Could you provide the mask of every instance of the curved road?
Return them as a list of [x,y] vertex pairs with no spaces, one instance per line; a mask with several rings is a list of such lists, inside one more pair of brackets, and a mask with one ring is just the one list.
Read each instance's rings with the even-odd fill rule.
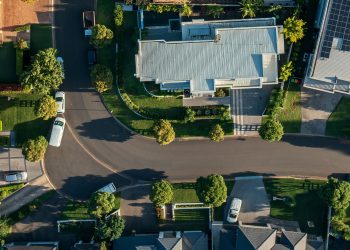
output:
[[248,138],[228,139],[221,143],[215,143],[208,140],[175,142],[165,147],[160,146],[154,141],[131,133],[113,119],[102,104],[99,95],[91,89],[90,84],[86,53],[88,46],[88,41],[84,39],[82,25],[82,10],[87,9],[93,9],[92,1],[56,0],[55,24],[56,46],[65,61],[66,78],[63,87],[66,92],[67,101],[65,115],[69,126],[66,128],[61,147],[57,148],[49,147],[45,160],[47,173],[54,186],[62,192],[75,198],[85,199],[93,192],[108,182],[113,181],[119,186],[127,185],[136,180],[150,180],[165,177],[175,180],[194,180],[199,176],[216,172],[228,177],[243,173],[261,173],[275,175],[319,176],[325,177],[334,174],[345,173],[349,171],[350,154],[350,142],[330,138],[299,136],[285,136],[283,142],[273,143],[268,143],[257,138]]

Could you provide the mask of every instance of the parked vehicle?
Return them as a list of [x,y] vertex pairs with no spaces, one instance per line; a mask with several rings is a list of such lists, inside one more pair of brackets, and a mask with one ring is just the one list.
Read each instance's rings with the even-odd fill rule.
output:
[[62,72],[63,70],[61,77],[62,75],[63,80],[65,78],[64,67],[64,62],[62,57],[57,57],[57,60],[60,64],[62,68]]
[[231,203],[230,205],[229,212],[227,217],[227,221],[230,223],[234,223],[237,222],[239,213],[241,208],[242,202],[243,201],[237,198],[234,198]]
[[55,96],[55,100],[58,106],[58,108],[57,113],[62,114],[65,112],[65,93],[61,91],[57,92],[56,92]]
[[61,117],[56,117],[56,118],[54,121],[53,125],[49,142],[49,145],[53,146],[58,147],[61,145],[61,141],[62,139],[65,126],[65,118]]
[[95,64],[96,64],[96,50],[92,48],[88,50],[88,62],[89,66],[91,66]]
[[83,14],[83,19],[84,33],[85,37],[88,37],[92,35],[92,27],[95,26],[95,12],[93,11],[84,11]]
[[116,192],[116,188],[113,182],[112,182],[107,185],[99,189],[97,192],[103,192],[110,193],[114,193]]
[[23,171],[15,171],[17,172],[13,172],[6,174],[5,175],[5,181],[8,182],[13,183],[26,182],[28,178],[27,172]]

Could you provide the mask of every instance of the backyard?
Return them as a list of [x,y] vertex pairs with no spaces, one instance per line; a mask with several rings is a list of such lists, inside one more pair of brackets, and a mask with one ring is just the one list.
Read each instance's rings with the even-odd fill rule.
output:
[[[290,220],[294,220],[299,223],[301,231],[311,234],[323,235],[323,230],[325,226],[326,206],[319,196],[318,191],[320,187],[326,183],[325,181],[313,180],[280,179],[264,179],[264,182],[267,193],[272,196],[276,196],[287,199],[284,201],[278,200],[270,202],[271,206],[271,216],[275,218]],[[315,225],[312,227],[312,223]]]
[[350,121],[350,98],[344,97],[343,97],[338,104],[333,112],[330,116],[327,121],[326,128],[326,135],[346,138],[350,138],[350,125],[349,127]]

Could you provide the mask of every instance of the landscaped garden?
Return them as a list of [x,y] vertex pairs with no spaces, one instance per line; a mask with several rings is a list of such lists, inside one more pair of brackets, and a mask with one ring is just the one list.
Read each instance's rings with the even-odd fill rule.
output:
[[264,179],[264,182],[266,190],[269,195],[284,199],[280,200],[270,201],[271,207],[271,217],[287,220],[294,220],[298,222],[302,232],[319,235],[323,235],[323,230],[326,224],[326,205],[320,196],[320,189],[327,182],[316,180],[307,180],[285,179]]
[[349,127],[350,121],[350,98],[344,97],[343,97],[338,104],[333,112],[330,116],[327,121],[326,128],[326,135],[341,137],[346,138],[350,138],[350,125]]
[[11,185],[0,186],[0,201],[4,199],[16,191],[22,188],[25,185],[22,183],[18,184],[9,184]]

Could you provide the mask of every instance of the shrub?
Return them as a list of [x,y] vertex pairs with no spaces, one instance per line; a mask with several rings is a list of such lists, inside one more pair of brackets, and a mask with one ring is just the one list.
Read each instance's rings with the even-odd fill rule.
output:
[[232,119],[231,118],[230,108],[228,107],[223,107],[221,108],[220,119],[224,121]]
[[289,63],[284,64],[281,68],[280,76],[279,79],[285,82],[286,81],[290,78],[294,70],[293,66],[292,61],[287,62]]
[[191,123],[195,121],[195,118],[196,112],[189,108],[187,108],[186,111],[185,117],[184,119],[185,123],[191,122]]
[[102,93],[112,88],[113,80],[113,76],[112,72],[109,68],[105,66],[100,64],[97,64],[92,67],[92,69],[90,75],[92,83],[96,89],[99,93]]
[[5,243],[5,239],[9,236],[10,236],[12,229],[11,231],[11,226],[8,220],[6,219],[0,218],[0,247],[4,245]]
[[215,93],[215,97],[220,97],[218,98],[225,97],[226,95],[225,91],[221,88],[218,88]]
[[152,188],[152,190],[150,196],[150,200],[154,203],[156,207],[159,207],[166,204],[171,202],[173,198],[173,188],[170,182],[169,182],[165,180],[161,180],[153,183]]
[[210,139],[217,142],[220,142],[224,140],[224,132],[222,128],[219,124],[217,124],[213,126],[209,134]]
[[[24,26],[19,26],[14,29],[15,32],[28,31],[30,30],[30,25],[22,25]],[[23,1],[25,0],[21,0]],[[35,1],[37,0],[33,0]]]
[[94,46],[96,48],[102,48],[106,46],[107,45],[111,44],[113,37],[113,31],[109,29],[105,26],[100,24],[96,24],[92,29],[92,35],[90,39],[90,44]]
[[175,138],[175,133],[173,128],[170,122],[162,119],[154,123],[153,129],[155,137],[157,142],[162,145],[166,145],[172,142]]
[[48,143],[44,136],[40,136],[33,140],[34,139],[30,139],[28,140],[23,144],[22,151],[22,152],[26,160],[33,162],[36,162],[43,159],[48,145]]
[[21,38],[19,39],[18,40],[14,46],[16,48],[20,50],[24,50],[29,48],[27,41],[25,41],[25,40]]
[[227,197],[227,188],[224,180],[222,176],[217,174],[213,174],[211,175],[210,175],[206,178],[202,177],[198,178],[196,184],[198,193],[200,198],[203,203],[208,204],[214,207],[218,207],[220,206],[226,201]]
[[88,204],[88,210],[91,215],[99,219],[107,215],[114,210],[118,208],[118,201],[113,193],[101,192],[95,192],[91,197]]
[[121,5],[117,5],[114,10],[114,22],[116,26],[117,27],[118,27],[122,26],[123,22],[123,9]]
[[220,15],[224,14],[225,12],[223,7],[219,6],[208,6],[208,15],[212,16],[214,18],[220,18]]
[[270,142],[275,141],[279,141],[281,140],[284,133],[282,124],[275,118],[273,117],[271,118],[270,118],[261,126],[259,130],[259,134],[261,137],[261,138]]
[[185,4],[182,5],[180,9],[180,15],[182,16],[186,16],[188,17],[192,15],[193,11],[192,12],[192,7],[189,5],[185,3]]
[[39,101],[38,104],[35,109],[35,115],[44,119],[45,120],[47,120],[57,115],[57,112],[58,106],[54,98],[50,96],[46,95],[47,96],[43,96]]
[[25,185],[22,183],[18,183],[20,184],[14,184],[3,186],[1,186],[0,191],[0,201],[2,200],[12,193],[23,187]]

